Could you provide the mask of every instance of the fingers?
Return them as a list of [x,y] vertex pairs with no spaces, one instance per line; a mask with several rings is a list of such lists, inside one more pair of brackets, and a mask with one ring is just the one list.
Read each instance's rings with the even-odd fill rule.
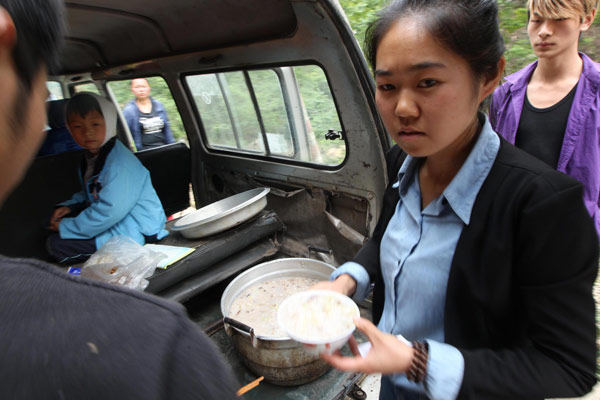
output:
[[345,371],[359,371],[366,372],[366,365],[363,358],[357,357],[347,357],[343,356],[338,353],[331,354],[321,353],[320,357],[327,362],[337,369]]
[[353,336],[349,338],[348,344],[351,351],[354,356],[360,356],[360,353],[358,349],[358,345],[354,337]]
[[381,333],[374,324],[370,321],[363,318],[359,317],[354,319],[354,321],[356,328],[366,334],[371,342],[375,342]]
[[52,230],[53,231],[58,231],[59,227],[59,225],[60,221],[51,221],[49,227],[48,225],[48,229]]

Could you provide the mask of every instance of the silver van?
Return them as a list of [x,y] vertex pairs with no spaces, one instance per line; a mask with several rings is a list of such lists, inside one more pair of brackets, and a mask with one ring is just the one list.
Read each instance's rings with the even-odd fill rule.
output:
[[[167,215],[176,216],[167,225],[172,228],[178,215],[254,188],[270,188],[267,205],[255,218],[224,232],[200,239],[187,239],[173,231],[163,243],[197,248],[193,254],[152,276],[147,291],[185,304],[193,318],[205,328],[217,321],[213,336],[223,349],[230,344],[219,328],[218,300],[226,283],[244,270],[265,261],[290,257],[312,258],[336,266],[352,258],[373,231],[379,215],[382,197],[388,179],[384,155],[392,144],[376,111],[372,76],[342,10],[336,0],[126,0],[75,0],[66,2],[68,29],[60,73],[48,78],[53,104],[82,90],[92,90],[112,100],[120,111],[118,136],[147,167]],[[82,151],[70,148],[63,151],[38,155],[21,184],[0,211],[0,254],[47,259],[44,247],[44,221],[57,203],[67,198],[78,189],[77,168]],[[121,110],[132,94],[128,92],[131,79],[148,78],[153,92],[169,97],[168,113],[176,143],[139,151]],[[356,375],[332,371],[318,380],[302,386],[281,388],[264,384],[247,395],[262,398],[340,398],[355,391]],[[243,367],[237,372],[240,383],[254,378]],[[49,133],[62,124],[49,117]]]

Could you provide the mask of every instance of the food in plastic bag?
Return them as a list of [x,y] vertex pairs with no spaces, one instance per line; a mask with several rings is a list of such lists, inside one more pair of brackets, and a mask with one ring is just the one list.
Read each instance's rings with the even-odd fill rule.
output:
[[81,270],[81,276],[92,279],[120,285],[139,290],[143,290],[148,286],[149,282],[146,278],[152,275],[160,261],[166,257],[164,254],[153,251],[139,244],[129,237],[123,236],[116,236],[111,238],[86,261]]

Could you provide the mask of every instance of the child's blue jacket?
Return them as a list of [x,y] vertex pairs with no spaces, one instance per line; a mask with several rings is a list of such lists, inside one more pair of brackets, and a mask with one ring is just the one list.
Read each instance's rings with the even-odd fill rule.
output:
[[98,250],[110,237],[121,235],[129,236],[141,245],[145,244],[145,237],[156,235],[159,240],[169,234],[165,229],[166,217],[160,201],[152,185],[149,172],[133,154],[119,141],[114,138],[103,146],[99,155],[93,176],[84,184],[82,170],[85,171],[85,159],[79,176],[84,190],[77,193],[68,201],[59,205],[68,206],[74,211],[82,210],[77,216],[70,218],[63,218],[59,226],[60,237],[64,239],[88,239],[95,238]]

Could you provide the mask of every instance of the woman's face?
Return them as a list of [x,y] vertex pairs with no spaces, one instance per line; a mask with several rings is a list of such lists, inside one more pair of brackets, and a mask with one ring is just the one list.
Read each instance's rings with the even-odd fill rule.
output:
[[427,157],[438,154],[453,154],[469,144],[476,131],[478,104],[492,91],[483,89],[483,84],[475,84],[472,71],[466,61],[441,45],[424,29],[418,17],[399,19],[383,37],[377,49],[375,78],[376,82],[376,98],[377,106],[388,132],[396,143],[410,155],[418,157]]

